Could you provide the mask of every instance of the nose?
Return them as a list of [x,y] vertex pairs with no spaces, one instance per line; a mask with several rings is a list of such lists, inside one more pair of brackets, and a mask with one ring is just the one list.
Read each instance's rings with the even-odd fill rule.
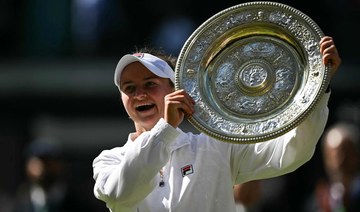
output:
[[147,93],[145,89],[144,89],[138,88],[140,89],[137,89],[134,95],[134,98],[141,100],[145,98],[147,95]]

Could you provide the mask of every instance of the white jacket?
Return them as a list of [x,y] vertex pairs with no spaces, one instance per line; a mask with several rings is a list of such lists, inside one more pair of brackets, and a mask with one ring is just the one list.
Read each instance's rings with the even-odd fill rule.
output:
[[[282,175],[293,171],[309,160],[313,155],[316,144],[324,130],[328,115],[327,103],[330,96],[327,92],[306,120],[293,130],[273,140],[252,144],[231,144],[218,141],[204,134],[195,135],[191,133],[186,133],[174,128],[161,119],[152,130],[141,134],[133,143],[130,138],[123,147],[119,147],[109,150],[104,150],[93,162],[95,184],[94,193],[97,198],[103,200],[112,212],[138,211],[142,212],[146,211],[157,212],[165,211],[182,212],[189,211],[206,212],[210,211],[219,212],[232,212],[236,210],[233,193],[233,185],[256,179],[262,179]],[[165,186],[159,187],[160,177],[159,171],[163,168]]]

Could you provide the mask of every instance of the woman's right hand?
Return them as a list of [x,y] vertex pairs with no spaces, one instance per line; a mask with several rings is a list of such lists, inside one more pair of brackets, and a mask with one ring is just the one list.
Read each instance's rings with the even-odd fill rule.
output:
[[175,128],[176,128],[180,125],[184,118],[184,116],[191,116],[194,112],[194,106],[195,102],[192,98],[185,90],[181,89],[182,90],[177,90],[165,96],[165,101],[164,99],[165,106],[164,117],[165,121],[171,125]]

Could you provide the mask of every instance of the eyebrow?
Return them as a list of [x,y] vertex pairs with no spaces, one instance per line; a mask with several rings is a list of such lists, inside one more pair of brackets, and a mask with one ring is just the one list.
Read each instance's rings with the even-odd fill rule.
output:
[[[143,80],[149,80],[159,78],[161,77],[155,76],[150,76],[148,77],[143,78]],[[127,84],[131,84],[133,82],[130,80],[128,81],[126,81],[120,84],[120,88]]]

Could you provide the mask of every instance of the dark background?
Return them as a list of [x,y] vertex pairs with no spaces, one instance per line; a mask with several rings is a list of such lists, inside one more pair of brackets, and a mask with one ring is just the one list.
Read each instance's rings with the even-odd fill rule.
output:
[[[0,200],[12,201],[18,186],[24,179],[24,149],[28,143],[39,138],[55,140],[60,144],[65,154],[68,167],[69,183],[74,199],[74,204],[80,205],[85,211],[107,211],[103,203],[93,198],[92,160],[104,149],[122,145],[133,128],[122,107],[117,89],[113,83],[113,71],[119,59],[122,55],[145,45],[161,47],[176,56],[189,35],[203,22],[221,10],[245,2],[232,0],[220,1],[203,0],[195,1],[184,0],[180,1],[152,0],[154,1],[83,0],[1,0],[0,5],[0,158],[2,162],[0,178]],[[360,47],[357,33],[360,17],[360,0],[300,0],[296,1],[278,1],[294,7],[308,15],[319,25],[326,35],[333,36],[343,61],[338,74],[331,84],[332,90],[332,97],[329,104],[330,110],[329,124],[342,119],[359,120],[359,51]],[[315,154],[314,158],[296,172],[280,178],[286,195],[274,200],[274,209],[289,210],[297,210],[302,201],[311,190],[316,177],[322,173],[320,154]]]

